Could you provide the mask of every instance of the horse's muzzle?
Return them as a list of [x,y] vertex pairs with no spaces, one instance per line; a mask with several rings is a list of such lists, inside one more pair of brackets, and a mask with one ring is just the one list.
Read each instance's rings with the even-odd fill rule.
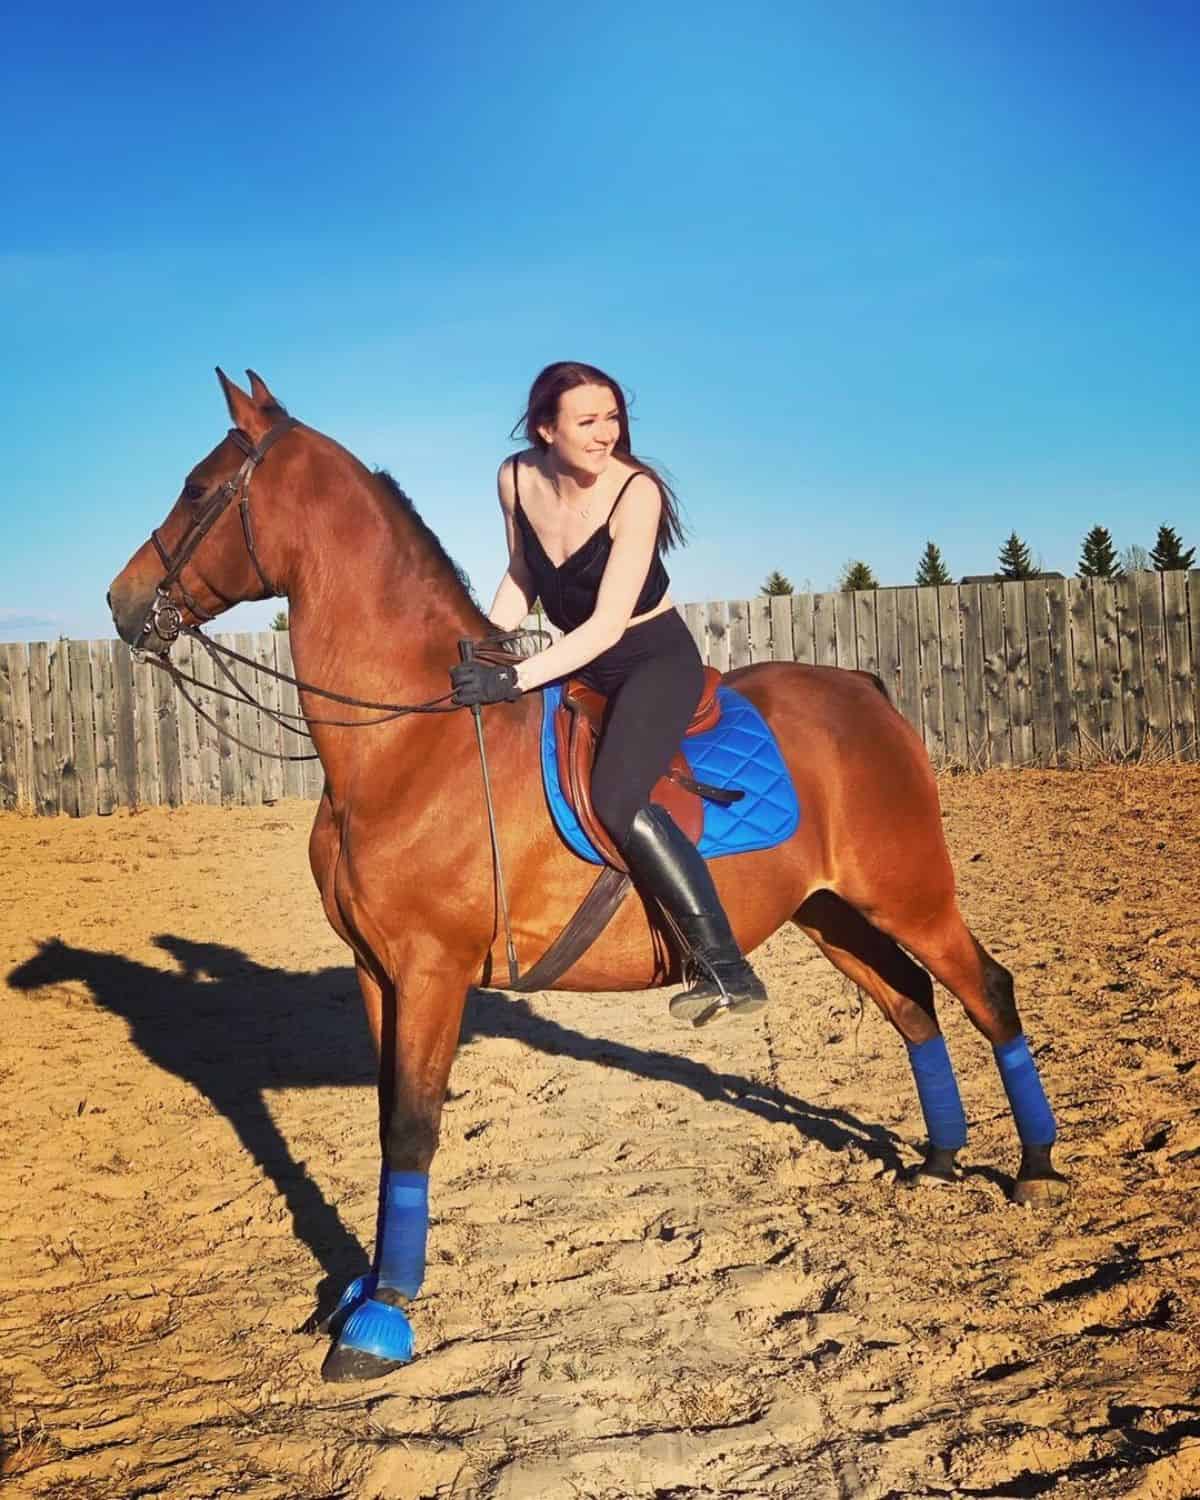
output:
[[130,589],[118,579],[111,585],[107,598],[115,628],[120,638],[132,647],[153,654],[166,655],[178,633],[180,619],[178,609],[167,601],[160,600],[154,590]]

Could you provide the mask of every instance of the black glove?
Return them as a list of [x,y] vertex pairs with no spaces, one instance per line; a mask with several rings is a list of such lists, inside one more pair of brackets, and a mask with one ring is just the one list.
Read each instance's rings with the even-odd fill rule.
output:
[[452,667],[450,672],[453,702],[460,706],[472,707],[483,704],[514,701],[521,696],[522,689],[517,684],[515,666],[490,664],[479,660],[471,660]]

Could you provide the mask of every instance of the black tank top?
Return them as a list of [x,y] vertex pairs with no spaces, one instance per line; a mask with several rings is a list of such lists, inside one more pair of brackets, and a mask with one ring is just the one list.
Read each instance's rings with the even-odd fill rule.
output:
[[[594,613],[600,584],[612,547],[609,522],[628,485],[641,471],[629,476],[619,492],[605,520],[561,565],[555,565],[548,556],[520,501],[518,479],[518,459],[512,461],[515,502],[514,514],[522,536],[524,556],[547,617],[559,630],[570,631],[583,623]],[[633,617],[644,614],[661,602],[669,586],[669,579],[657,546],[646,578],[633,609]]]

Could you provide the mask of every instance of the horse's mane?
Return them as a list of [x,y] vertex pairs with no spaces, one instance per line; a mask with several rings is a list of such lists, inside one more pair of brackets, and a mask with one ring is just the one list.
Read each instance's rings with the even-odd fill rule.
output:
[[374,470],[374,476],[382,485],[390,497],[405,513],[418,535],[422,539],[435,563],[461,588],[472,603],[478,605],[469,577],[461,567],[445,550],[440,540],[419,514],[411,498],[404,492],[391,474],[384,468]]

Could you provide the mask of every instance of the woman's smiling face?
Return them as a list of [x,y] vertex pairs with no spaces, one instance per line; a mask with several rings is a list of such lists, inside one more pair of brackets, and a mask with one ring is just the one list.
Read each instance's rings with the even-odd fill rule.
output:
[[559,400],[555,426],[539,428],[539,433],[560,464],[565,468],[597,475],[605,468],[620,435],[619,411],[613,391],[607,385],[579,385],[563,393]]

